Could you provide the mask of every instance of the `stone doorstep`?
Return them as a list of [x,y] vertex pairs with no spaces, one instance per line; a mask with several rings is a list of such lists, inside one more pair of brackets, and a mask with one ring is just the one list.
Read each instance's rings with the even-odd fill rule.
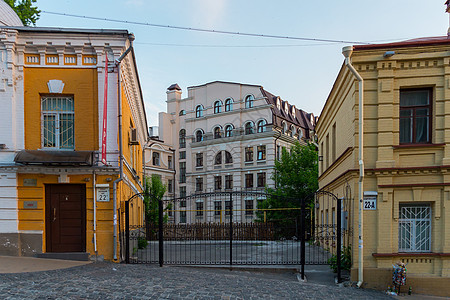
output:
[[51,252],[47,253],[39,253],[34,255],[34,257],[38,258],[57,259],[65,260],[84,261],[89,261],[89,259],[90,253],[82,252],[66,252],[62,253]]

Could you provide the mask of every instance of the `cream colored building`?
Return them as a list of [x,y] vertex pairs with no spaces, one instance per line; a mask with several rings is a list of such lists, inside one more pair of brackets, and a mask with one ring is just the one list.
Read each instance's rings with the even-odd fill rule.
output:
[[[303,111],[264,90],[261,86],[227,82],[215,81],[203,85],[188,87],[188,97],[182,99],[182,91],[176,83],[167,89],[167,113],[160,113],[159,127],[160,133],[159,138],[176,149],[175,161],[176,173],[176,195],[181,197],[195,193],[228,191],[246,189],[263,191],[266,186],[274,186],[271,178],[275,160],[280,154],[283,147],[289,148],[294,142],[306,143],[310,138],[315,122],[314,116]],[[189,204],[181,203],[181,207],[174,207],[179,215],[174,218],[182,222],[226,221],[227,219],[219,215],[209,216],[213,211],[226,210],[227,200],[198,202]],[[234,221],[251,221],[255,216],[252,210],[257,209],[257,198],[248,198],[232,205],[235,210],[248,210],[247,214],[240,214]],[[200,215],[193,212],[201,210],[209,211]]]
[[[355,46],[351,59],[353,66],[363,79],[364,111],[364,181],[363,240],[364,286],[383,289],[392,284],[392,265],[399,260],[407,264],[407,288],[412,285],[413,292],[450,295],[450,90],[450,38],[442,37],[419,39],[389,44]],[[341,197],[347,194],[353,198],[352,214],[353,240],[353,257],[352,280],[358,281],[358,184],[359,174],[358,153],[359,83],[344,63],[337,77],[319,119],[316,129],[318,135],[319,153],[323,158],[319,166],[319,185]]]

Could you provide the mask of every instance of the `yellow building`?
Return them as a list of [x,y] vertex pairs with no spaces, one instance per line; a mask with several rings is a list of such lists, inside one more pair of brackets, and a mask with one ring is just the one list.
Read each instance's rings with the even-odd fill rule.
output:
[[[322,159],[319,165],[319,187],[341,196],[352,197],[352,224],[353,230],[352,253],[353,265],[351,274],[354,281],[360,280],[358,273],[359,259],[358,216],[359,206],[358,185],[360,176],[359,163],[359,84],[356,75],[360,74],[363,84],[363,177],[362,244],[363,286],[385,289],[392,284],[392,265],[399,261],[407,264],[407,288],[411,286],[414,293],[429,293],[446,296],[450,295],[450,162],[450,71],[449,36],[411,40],[398,43],[356,46],[350,54],[350,68],[344,63],[331,90],[316,127],[320,155]],[[355,72],[349,71],[353,65]]]
[[[123,202],[136,193],[142,192],[143,164],[143,147],[148,136],[144,107],[132,44],[134,37],[125,30],[103,30],[24,27],[19,24],[8,24],[13,26],[0,28],[0,60],[2,72],[1,92],[0,176],[0,254],[31,256],[68,257],[67,253],[75,253],[71,257],[86,258],[90,255],[111,260],[121,260],[121,233],[123,225]],[[142,222],[142,203],[137,204],[135,222]]]

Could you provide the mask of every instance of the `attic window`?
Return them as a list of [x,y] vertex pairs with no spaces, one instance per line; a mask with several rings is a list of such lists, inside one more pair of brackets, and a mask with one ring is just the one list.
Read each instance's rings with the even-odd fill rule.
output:
[[281,105],[280,100],[281,99],[277,98],[277,107],[280,111],[281,109]]
[[296,110],[294,104],[291,109],[291,112],[292,116],[296,117],[295,116],[295,112]]
[[289,113],[288,105],[286,101],[284,107],[284,109],[287,116]]

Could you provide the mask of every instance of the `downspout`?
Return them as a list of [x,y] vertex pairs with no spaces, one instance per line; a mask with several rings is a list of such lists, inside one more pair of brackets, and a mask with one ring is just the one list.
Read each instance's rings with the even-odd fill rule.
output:
[[361,76],[352,65],[350,60],[353,50],[353,46],[347,46],[342,49],[342,52],[345,58],[345,64],[354,76],[356,77],[359,82],[359,115],[358,121],[359,129],[359,154],[359,181],[358,188],[359,210],[359,220],[358,229],[359,233],[358,250],[358,281],[357,286],[361,287],[363,280],[363,184],[364,176],[363,139],[364,130],[363,121],[364,120],[363,109],[364,102],[363,95],[364,87],[363,83],[363,79]]
[[118,82],[118,123],[119,145],[119,178],[113,181],[113,187],[113,259],[117,260],[117,223],[118,218],[117,213],[117,184],[123,180],[123,150],[122,139],[123,141],[122,132],[122,110],[121,87],[121,74],[120,63],[124,58],[132,49],[132,43],[134,39],[134,35],[130,34],[129,36],[130,44],[129,48],[117,59],[115,61],[115,65],[117,66]]
[[94,169],[93,174],[93,232],[94,246],[94,250],[97,260],[97,239],[96,235],[97,219],[96,197],[96,174]]

